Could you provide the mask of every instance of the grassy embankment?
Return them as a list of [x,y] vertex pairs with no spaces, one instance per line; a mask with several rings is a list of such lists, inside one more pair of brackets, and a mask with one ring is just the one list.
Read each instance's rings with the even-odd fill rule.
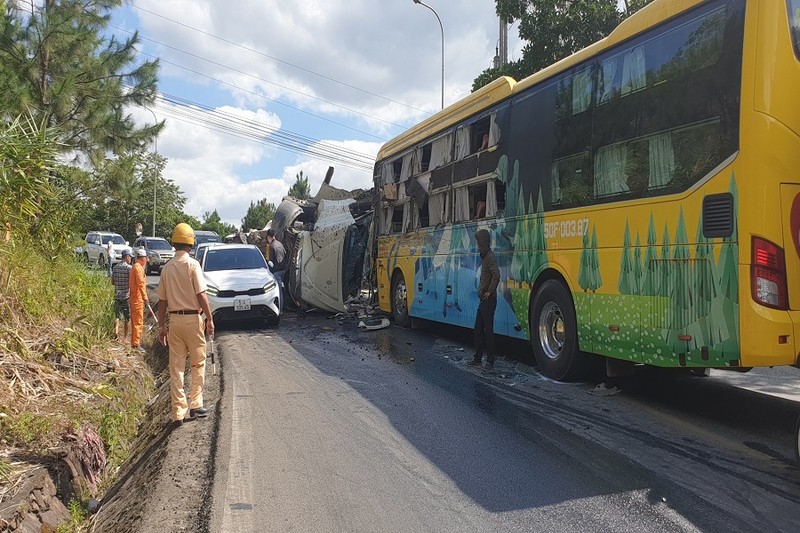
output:
[[[17,241],[0,241],[0,499],[30,467],[53,460],[75,436],[91,428],[101,437],[108,463],[99,474],[97,486],[99,494],[109,486],[118,468],[128,455],[147,402],[153,391],[153,379],[146,365],[140,358],[129,355],[123,346],[113,341],[112,286],[103,272],[88,270],[67,253],[60,257],[48,258],[33,245]],[[68,506],[74,519],[68,530],[80,530],[85,523],[84,504],[90,495],[84,493]]]

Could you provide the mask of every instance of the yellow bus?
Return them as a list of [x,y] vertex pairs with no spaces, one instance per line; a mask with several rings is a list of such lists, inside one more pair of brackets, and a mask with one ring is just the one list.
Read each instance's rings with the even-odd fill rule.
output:
[[378,155],[373,179],[381,197],[377,217],[376,269],[380,307],[405,326],[413,317],[472,328],[478,304],[476,289],[480,265],[475,242],[475,230],[488,228],[501,273],[494,332],[530,341],[542,373],[556,380],[578,377],[592,354],[606,356],[608,361],[695,369],[798,365],[800,338],[800,0],[657,0],[623,22],[607,38],[521,81],[500,78],[385,144]]

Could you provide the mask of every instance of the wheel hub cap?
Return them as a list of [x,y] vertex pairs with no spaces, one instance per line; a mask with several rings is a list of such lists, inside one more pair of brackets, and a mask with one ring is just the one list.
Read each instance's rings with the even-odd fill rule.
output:
[[548,302],[542,309],[539,318],[538,324],[540,345],[543,351],[548,358],[553,359],[557,358],[561,353],[565,340],[565,329],[563,315],[558,305],[553,302]]

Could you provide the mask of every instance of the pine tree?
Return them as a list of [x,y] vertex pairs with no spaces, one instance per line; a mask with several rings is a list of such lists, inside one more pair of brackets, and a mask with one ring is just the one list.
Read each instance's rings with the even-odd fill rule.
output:
[[589,248],[589,235],[588,230],[584,232],[582,247],[579,262],[579,271],[578,284],[585,292],[592,289],[592,285],[591,260],[591,251]]
[[672,329],[679,330],[686,327],[692,306],[692,296],[690,291],[689,268],[689,256],[688,239],[684,219],[683,208],[680,209],[673,250],[674,265],[672,281],[673,285],[672,296],[670,300],[671,322]]
[[642,285],[643,273],[640,238],[638,231],[636,237],[634,255],[633,273],[634,287],[632,294],[640,295]]
[[310,196],[310,187],[308,178],[303,175],[302,169],[296,176],[296,181],[290,188],[287,195],[300,200],[307,200]]
[[642,295],[655,296],[659,293],[658,289],[659,273],[659,264],[657,260],[656,238],[656,234],[653,216],[651,212],[648,230],[647,239],[647,247],[645,253],[644,278],[641,291]]
[[591,283],[591,290],[594,292],[602,286],[602,278],[599,263],[598,244],[596,230],[596,226],[593,225],[592,233],[591,260],[591,269],[590,269],[592,278]]
[[631,244],[630,231],[628,222],[626,220],[626,224],[620,263],[620,272],[618,282],[618,289],[621,294],[629,295],[635,293],[634,266],[631,257],[631,252],[630,248]]
[[15,103],[17,107],[2,109],[6,116],[32,113],[37,123],[43,120],[60,131],[59,140],[65,152],[76,151],[89,155],[93,161],[101,159],[109,151],[118,154],[134,150],[150,141],[162,127],[164,123],[139,129],[128,112],[129,107],[150,105],[155,101],[158,61],[147,61],[137,64],[138,32],[122,42],[109,33],[110,12],[122,4],[122,0],[103,0],[99,2],[87,2],[83,0],[45,0],[41,5],[37,3],[32,12],[15,11],[2,27],[0,38],[0,72],[17,76],[14,80],[5,80],[3,88],[15,91],[4,103]]

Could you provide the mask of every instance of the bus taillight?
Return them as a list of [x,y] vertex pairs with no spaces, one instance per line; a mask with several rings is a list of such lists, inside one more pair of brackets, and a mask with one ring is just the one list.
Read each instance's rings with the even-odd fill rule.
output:
[[760,238],[753,238],[752,251],[752,258],[751,281],[753,299],[757,302],[768,307],[784,310],[788,309],[786,269],[783,249],[771,242]]

